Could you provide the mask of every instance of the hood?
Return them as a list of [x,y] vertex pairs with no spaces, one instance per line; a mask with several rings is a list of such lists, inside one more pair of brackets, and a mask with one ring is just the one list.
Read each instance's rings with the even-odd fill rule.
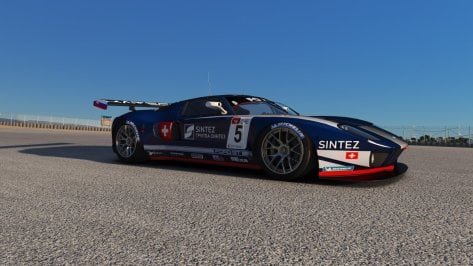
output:
[[400,137],[390,132],[376,126],[373,123],[353,118],[333,116],[310,116],[313,118],[321,119],[339,124],[340,125],[344,125],[351,126],[370,134],[374,134],[385,139],[395,143],[403,149],[407,148],[408,144]]

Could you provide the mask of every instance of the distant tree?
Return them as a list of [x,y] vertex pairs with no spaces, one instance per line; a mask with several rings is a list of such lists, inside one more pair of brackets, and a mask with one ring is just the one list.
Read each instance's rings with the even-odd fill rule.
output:
[[459,145],[466,146],[468,145],[468,138],[460,137],[457,139],[457,142]]
[[455,144],[456,141],[454,137],[449,137],[446,139],[446,143],[449,144]]

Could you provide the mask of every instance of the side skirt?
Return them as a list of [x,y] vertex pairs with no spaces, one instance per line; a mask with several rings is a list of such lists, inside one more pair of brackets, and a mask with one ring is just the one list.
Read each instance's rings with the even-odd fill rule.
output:
[[192,163],[199,164],[213,165],[220,166],[235,167],[240,168],[244,168],[256,170],[261,170],[262,168],[261,166],[257,164],[245,163],[229,162],[225,161],[214,161],[202,159],[197,159],[180,157],[166,156],[153,156],[149,159],[155,161],[176,161]]

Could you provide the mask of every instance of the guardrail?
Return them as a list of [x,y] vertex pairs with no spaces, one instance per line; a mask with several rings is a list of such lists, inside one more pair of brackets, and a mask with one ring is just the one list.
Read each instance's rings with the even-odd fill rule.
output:
[[24,114],[6,113],[0,113],[0,125],[2,126],[35,128],[52,129],[74,130],[95,131],[110,131],[110,127],[102,126],[100,120],[73,118],[51,116],[31,115]]

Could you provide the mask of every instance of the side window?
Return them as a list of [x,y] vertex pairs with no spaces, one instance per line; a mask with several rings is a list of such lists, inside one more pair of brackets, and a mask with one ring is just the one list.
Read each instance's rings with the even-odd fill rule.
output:
[[193,100],[186,103],[185,103],[181,112],[181,115],[187,117],[211,116],[216,116],[221,115],[220,111],[206,107],[206,103],[209,99],[201,99],[197,100]]

